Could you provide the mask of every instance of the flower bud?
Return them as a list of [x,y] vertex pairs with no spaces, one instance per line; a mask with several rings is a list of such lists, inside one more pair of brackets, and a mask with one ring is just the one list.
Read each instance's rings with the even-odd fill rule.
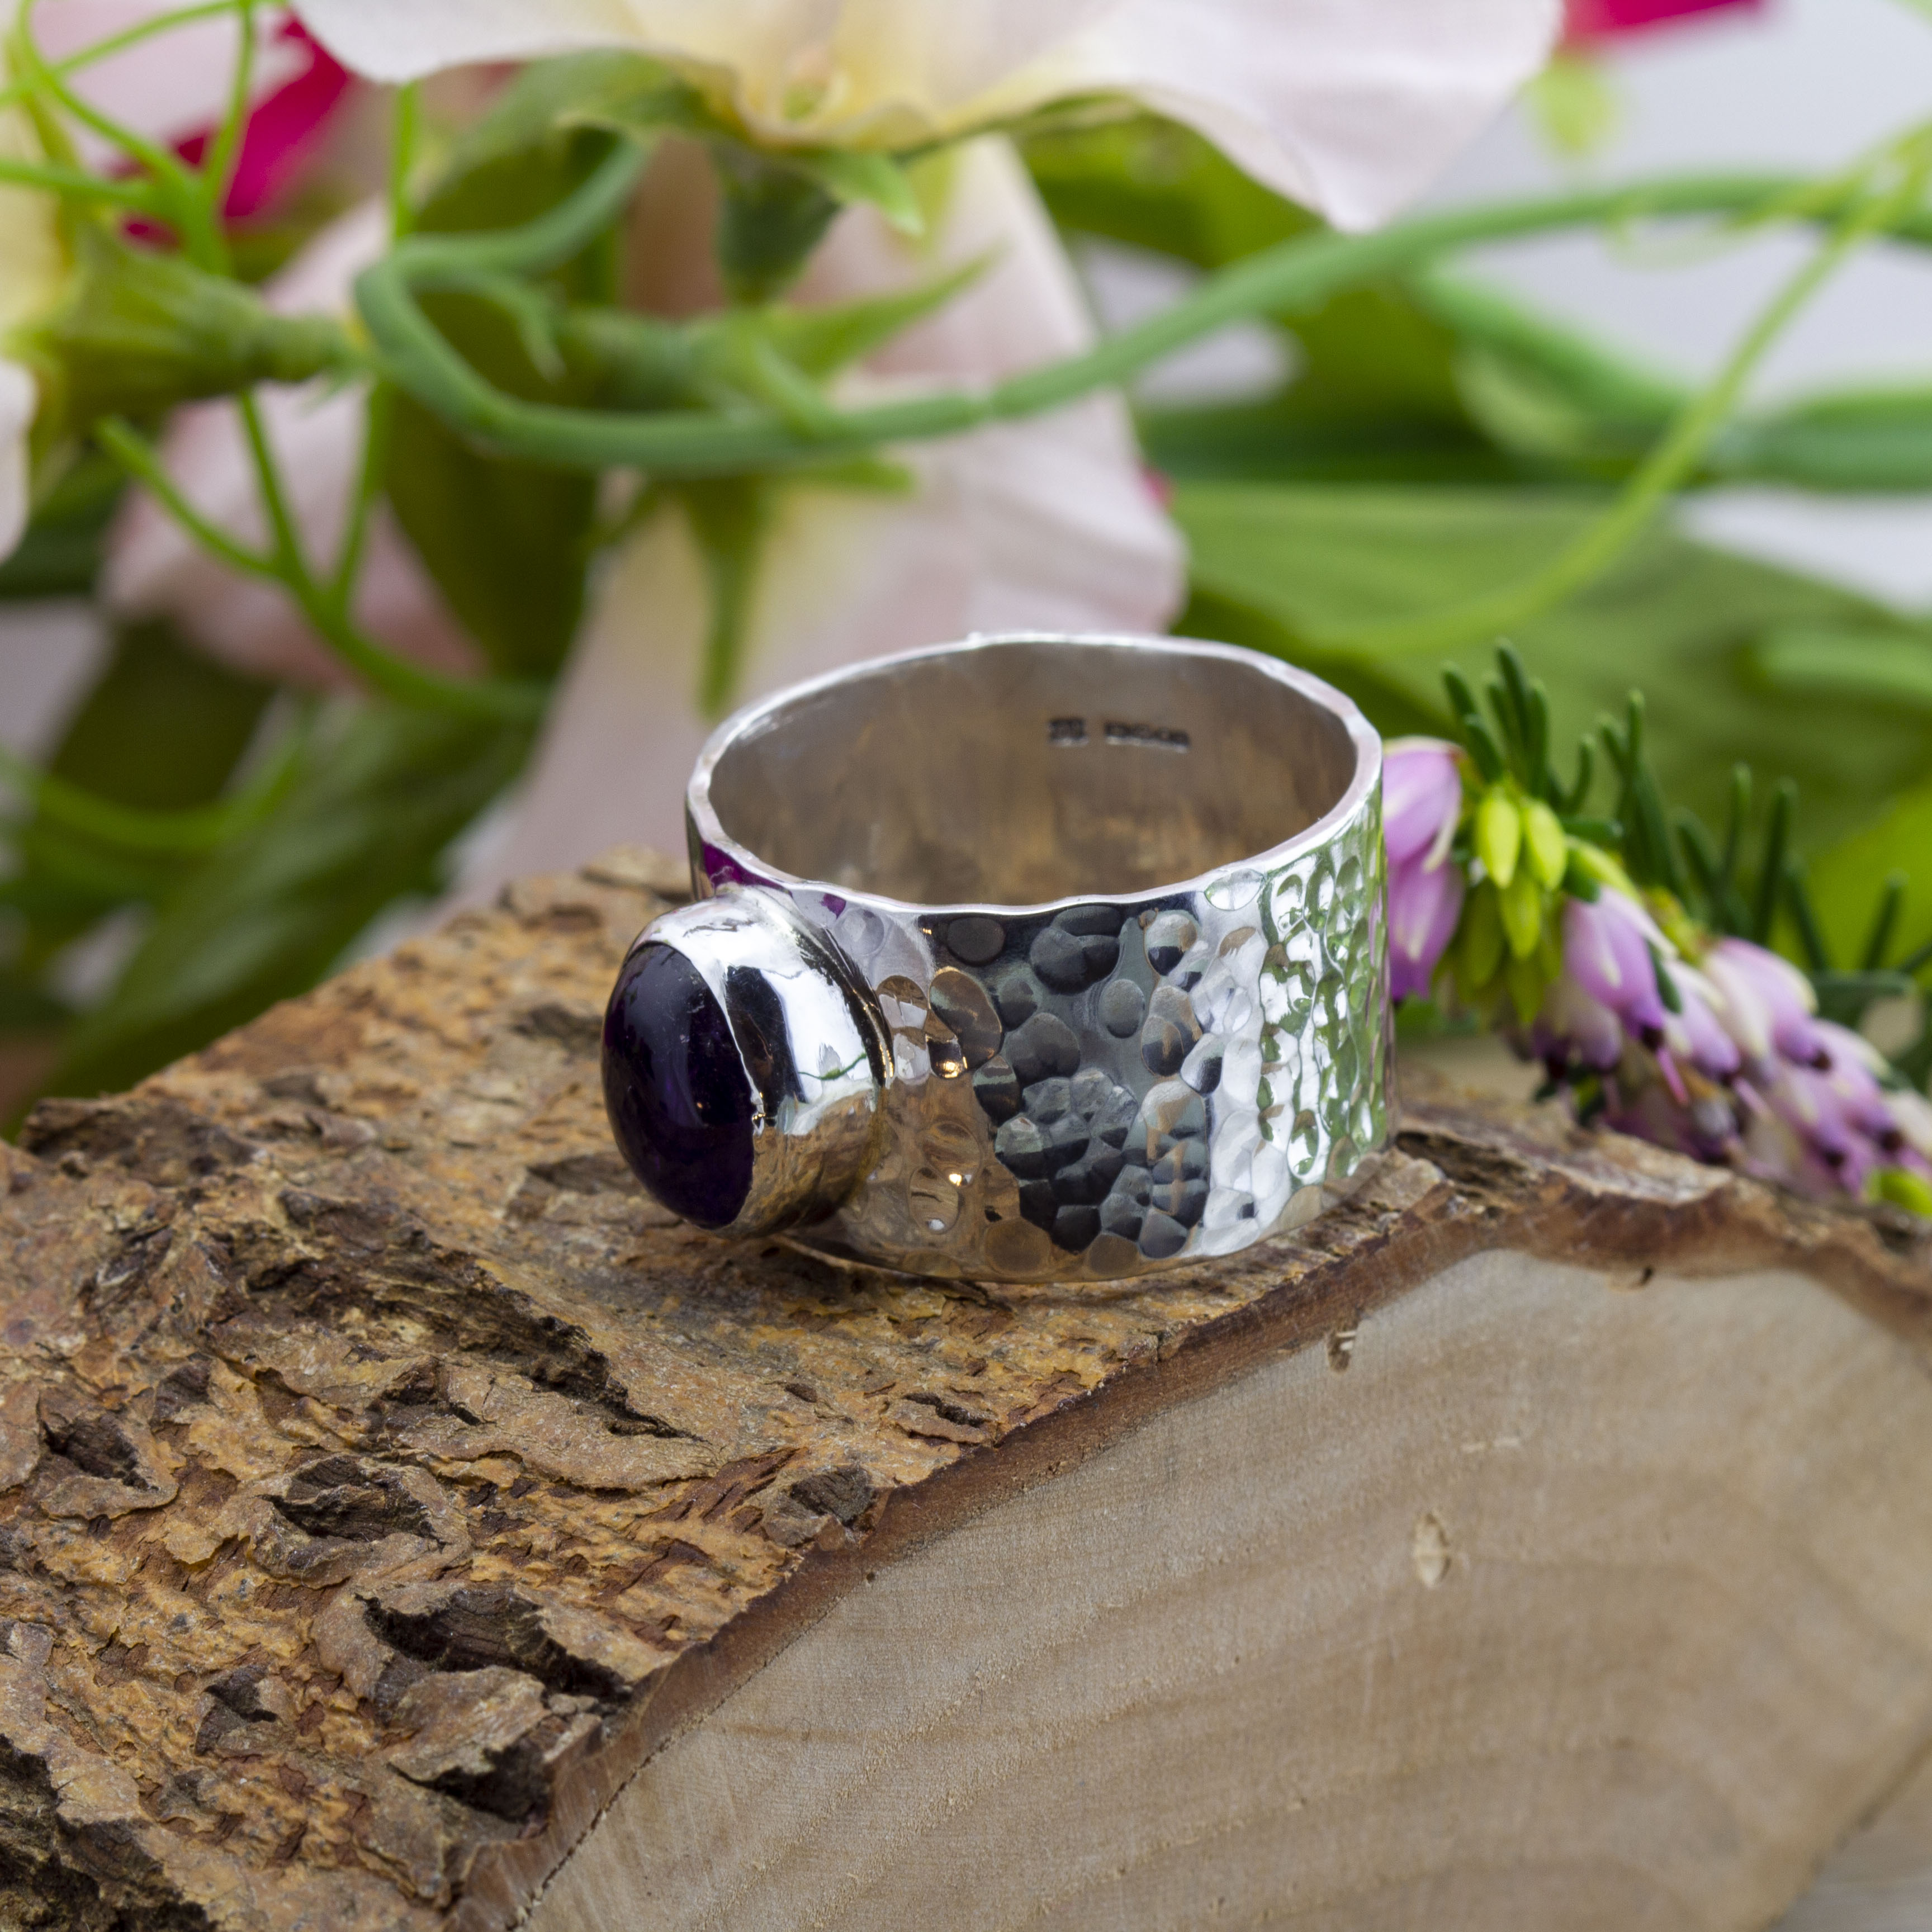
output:
[[278,316],[243,285],[201,272],[178,256],[131,246],[91,224],[79,230],[70,273],[56,299],[34,320],[13,332],[13,352],[34,372],[41,393],[35,440],[43,450],[79,436],[103,416],[153,417],[181,401],[233,392],[260,382],[296,382],[350,360],[350,344],[338,322],[328,316]]
[[1523,831],[1522,817],[1514,802],[1500,789],[1492,789],[1484,796],[1478,808],[1474,829],[1474,848],[1488,874],[1499,890],[1508,887],[1515,876]]
[[1531,868],[1540,884],[1552,892],[1561,886],[1568,866],[1568,840],[1555,812],[1543,801],[1530,802],[1523,812],[1524,839]]
[[[1510,952],[1516,960],[1527,962],[1537,952],[1543,927],[1544,893],[1529,868],[1520,868],[1500,896],[1500,911]],[[1537,1002],[1530,1002],[1532,1012]]]

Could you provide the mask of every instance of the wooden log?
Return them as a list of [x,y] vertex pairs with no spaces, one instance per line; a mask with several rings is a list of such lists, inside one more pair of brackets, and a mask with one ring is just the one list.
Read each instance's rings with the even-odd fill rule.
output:
[[0,1925],[183,1928],[622,1928],[1178,1925],[1275,1919],[1310,1928],[1762,1928],[1792,1904],[1832,1850],[1898,1790],[1932,1742],[1932,1258],[1922,1233],[1889,1212],[1828,1211],[1528,1108],[1411,1095],[1399,1143],[1354,1198],[1298,1234],[1223,1262],[1130,1284],[991,1289],[836,1268],[778,1242],[730,1245],[671,1221],[631,1184],[608,1145],[595,1056],[600,1001],[664,868],[634,854],[544,881],[333,981],[115,1100],[44,1105],[5,1160],[0,1307]]

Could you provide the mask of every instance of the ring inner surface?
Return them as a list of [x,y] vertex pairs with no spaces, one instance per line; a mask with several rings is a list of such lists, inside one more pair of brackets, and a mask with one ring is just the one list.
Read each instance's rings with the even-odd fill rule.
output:
[[1019,641],[993,644],[881,668],[794,701],[762,718],[725,750],[711,774],[710,800],[723,829],[747,851],[794,875],[920,904],[1023,905],[1064,898],[1143,892],[1265,851],[1312,824],[1338,802],[1354,777],[1357,752],[1342,719],[1254,665],[1152,645]]

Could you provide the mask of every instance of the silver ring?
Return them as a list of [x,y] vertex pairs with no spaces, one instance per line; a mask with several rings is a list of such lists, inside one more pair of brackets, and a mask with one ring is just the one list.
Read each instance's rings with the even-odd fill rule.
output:
[[868,663],[794,688],[739,712],[708,740],[686,794],[694,899],[640,933],[621,968],[604,1020],[602,1073],[615,1138],[650,1191],[686,1220],[733,1236],[788,1232],[803,1246],[910,1273],[1018,1282],[1116,1279],[1238,1249],[1306,1221],[1346,1187],[1388,1132],[1391,1069],[1378,737],[1347,698],[1304,672],[1240,648],[1165,638],[989,636]]

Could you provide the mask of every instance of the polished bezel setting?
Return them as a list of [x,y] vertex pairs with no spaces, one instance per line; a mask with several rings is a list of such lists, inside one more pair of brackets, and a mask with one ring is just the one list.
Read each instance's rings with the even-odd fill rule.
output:
[[[821,1214],[851,1190],[875,1155],[884,1072],[884,1046],[872,1006],[835,946],[769,894],[732,890],[666,914],[637,938],[628,955],[606,1014],[604,1060],[607,1107],[619,1145],[639,1175],[668,1206],[718,1232],[747,1236],[775,1232]],[[688,1088],[682,1067],[638,1067],[625,1046],[625,1000],[638,968],[659,950],[675,957],[701,985],[730,1043],[730,1073],[742,1084],[742,1187],[737,1186],[738,1145],[720,1146],[716,1160],[731,1163],[734,1200],[718,1199],[715,1212],[691,1214],[687,1198],[669,1198],[658,1177],[662,1154],[624,1107],[624,1090],[639,1078]],[[736,1117],[730,1094],[706,1095],[720,1114]],[[721,1084],[715,1065],[708,1070],[712,1087]]]

